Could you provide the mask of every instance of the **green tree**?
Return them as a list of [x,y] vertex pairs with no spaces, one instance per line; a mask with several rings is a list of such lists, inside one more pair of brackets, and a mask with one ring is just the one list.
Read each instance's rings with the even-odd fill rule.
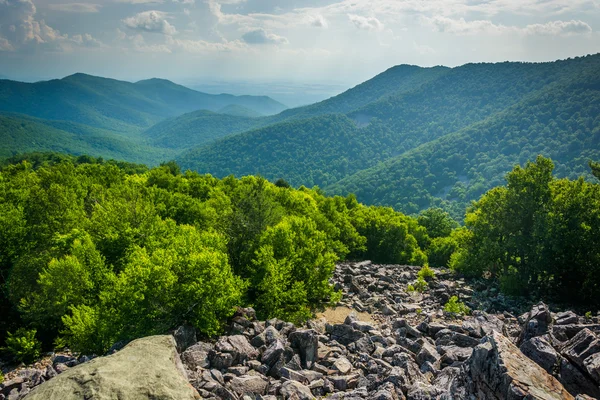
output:
[[329,240],[325,234],[317,229],[316,224],[309,219],[298,217],[286,217],[277,225],[267,229],[260,239],[260,247],[253,262],[254,272],[251,281],[258,290],[256,301],[257,311],[264,318],[277,317],[294,322],[301,322],[311,317],[313,310],[338,298],[329,280],[335,267],[336,255],[328,245]]

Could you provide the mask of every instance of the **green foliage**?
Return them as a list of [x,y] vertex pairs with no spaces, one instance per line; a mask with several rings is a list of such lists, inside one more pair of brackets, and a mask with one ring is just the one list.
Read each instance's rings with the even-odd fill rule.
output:
[[41,343],[35,338],[36,330],[28,330],[24,328],[19,328],[16,332],[7,334],[6,343],[6,349],[17,361],[27,363],[33,362],[35,359],[39,358],[41,351]]
[[429,265],[436,267],[449,267],[451,256],[458,250],[458,242],[454,233],[453,235],[446,237],[439,237],[432,240],[426,251]]
[[423,293],[428,289],[428,285],[424,278],[420,276],[418,276],[417,280],[413,284],[409,284],[407,285],[407,289],[408,293],[417,291],[415,292]]
[[[408,214],[432,207],[442,207],[458,220],[463,219],[465,207],[488,190],[503,183],[503,177],[516,164],[523,164],[541,154],[555,159],[557,176],[575,179],[581,175],[592,178],[586,167],[589,159],[600,159],[597,116],[600,112],[599,69],[600,55],[543,65],[544,73],[532,65],[495,65],[465,66],[458,69],[479,74],[485,69],[496,67],[496,72],[512,74],[491,78],[488,74],[482,82],[487,85],[507,85],[504,89],[478,90],[483,97],[500,95],[499,99],[484,100],[491,108],[500,107],[482,119],[480,112],[492,111],[487,107],[473,105],[468,107],[479,109],[472,116],[466,125],[456,124],[448,126],[439,115],[426,118],[417,111],[420,119],[430,124],[430,133],[410,129],[407,124],[403,129],[410,130],[411,139],[397,135],[416,145],[399,151],[384,162],[325,187],[328,193],[355,193],[359,201],[369,204],[389,205]],[[438,98],[445,103],[438,108],[430,103],[424,108],[434,114],[452,110],[450,117],[467,121],[463,115],[443,105],[455,102],[450,94]],[[461,81],[459,91],[478,84],[476,77],[469,77],[469,83]],[[388,100],[390,107],[402,108],[405,104]],[[465,104],[482,97],[472,92]],[[434,97],[422,93],[423,98],[429,100]],[[537,76],[534,82],[523,81]]]
[[328,281],[333,272],[337,258],[325,233],[318,231],[315,223],[308,219],[289,216],[273,227],[266,230],[260,241],[260,248],[254,261],[252,279],[254,286],[258,289],[256,299],[257,312],[264,318],[270,318],[276,316],[295,322],[300,322],[310,318],[312,309],[340,300]]
[[435,273],[428,265],[424,265],[419,271],[417,275],[419,279],[420,278],[426,281],[427,281],[431,280],[435,278]]
[[4,381],[4,376],[1,370],[0,373],[0,383],[1,385]]
[[552,176],[553,162],[540,156],[535,163],[528,163],[525,168],[517,167],[507,175],[507,186],[493,189],[484,195],[467,214],[465,228],[458,239],[459,248],[451,259],[451,267],[470,277],[488,275],[499,280],[503,291],[512,294],[534,294],[555,297],[581,303],[598,304],[596,293],[600,279],[599,260],[600,230],[600,185],[586,182],[581,178],[577,180],[557,179]]
[[459,301],[457,296],[452,296],[449,300],[444,306],[444,310],[445,312],[457,315],[466,315],[470,313],[470,308],[463,303]]
[[366,254],[375,254],[378,248],[393,252],[389,260],[425,262],[419,243],[426,243],[426,231],[414,219],[388,209],[361,206],[354,197],[327,197],[318,189],[281,187],[255,176],[220,179],[188,171],[182,174],[176,163],[167,163],[151,170],[142,169],[137,174],[135,165],[106,162],[92,157],[59,157],[54,154],[38,154],[6,166],[0,170],[0,299],[0,336],[23,326],[36,329],[38,338],[46,344],[68,345],[73,350],[101,354],[116,342],[165,332],[183,323],[191,324],[206,336],[218,334],[236,306],[255,306],[259,315],[301,322],[312,316],[315,310],[338,301],[340,296],[329,282],[337,260],[352,254],[358,258]]
[[420,265],[424,265],[427,260],[415,236],[426,235],[424,228],[417,225],[414,219],[395,212],[391,208],[369,207],[361,207],[353,210],[353,223],[359,233],[367,238],[366,251],[355,251],[350,257],[369,259],[379,263]]
[[449,237],[454,228],[455,230],[459,225],[450,215],[449,213],[440,208],[429,208],[429,209],[422,211],[417,218],[417,222],[422,226],[426,228],[428,236],[433,239],[443,237]]
[[592,313],[591,311],[587,311],[585,314],[585,318],[588,320],[591,320],[592,318]]

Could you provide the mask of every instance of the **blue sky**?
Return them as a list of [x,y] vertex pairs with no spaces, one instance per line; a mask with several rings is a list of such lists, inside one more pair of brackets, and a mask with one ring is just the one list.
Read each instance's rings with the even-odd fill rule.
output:
[[396,64],[439,65],[455,66],[470,62],[517,60],[524,61],[544,61],[600,52],[600,0],[110,0],[0,0],[0,75],[21,79],[61,77],[76,72],[133,80],[157,76],[179,81],[226,80],[316,82],[349,85],[358,83]]

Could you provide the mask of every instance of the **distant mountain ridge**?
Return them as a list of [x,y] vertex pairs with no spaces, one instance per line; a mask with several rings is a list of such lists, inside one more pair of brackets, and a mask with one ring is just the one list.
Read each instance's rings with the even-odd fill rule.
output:
[[27,83],[5,80],[0,80],[0,111],[20,113],[50,120],[65,120],[117,131],[137,130],[148,127],[164,119],[200,109],[216,111],[230,105],[239,105],[265,115],[275,114],[285,109],[284,105],[264,96],[235,96],[226,94],[212,95],[196,91],[163,79],[150,79],[133,83],[78,73],[61,79],[31,83]]
[[[27,84],[0,80],[0,117],[5,118],[5,146],[0,147],[0,156],[18,151],[53,149],[78,153],[89,151],[94,155],[122,157],[126,160],[154,164],[173,158],[184,168],[217,176],[259,174],[270,180],[283,178],[293,185],[319,186],[331,194],[356,193],[358,200],[371,204],[389,205],[410,214],[431,206],[442,206],[460,218],[467,204],[489,188],[503,183],[503,177],[515,164],[533,160],[539,154],[552,157],[556,161],[558,175],[572,178],[587,173],[587,160],[600,158],[600,54],[544,63],[509,62],[468,64],[454,68],[442,67],[423,68],[410,65],[395,66],[369,80],[325,101],[306,106],[281,111],[284,106],[266,97],[215,95],[197,92],[163,79],[150,79],[134,83],[77,74],[58,80]],[[35,116],[35,120],[14,114],[7,115],[8,111]],[[27,132],[19,128],[19,124],[29,127]]]
[[[464,206],[494,184],[501,184],[503,176],[516,164],[532,159],[539,153],[557,158],[559,176],[572,176],[586,171],[588,158],[600,158],[600,144],[591,139],[600,128],[599,110],[594,107],[598,89],[594,77],[600,75],[600,54],[548,63],[524,63],[468,64],[460,67],[424,69],[408,66],[395,67],[340,95],[314,105],[288,110],[269,118],[271,124],[218,140],[182,154],[177,159],[183,167],[218,176],[260,174],[271,180],[283,177],[293,185],[319,185],[331,193],[342,194],[357,193],[358,199],[367,203],[389,205],[410,213],[438,204],[464,213]],[[488,129],[489,121],[499,120],[516,131],[510,136],[494,133],[495,147],[487,147],[488,138],[480,132]],[[440,146],[465,132],[478,133],[468,141],[452,146]],[[477,164],[464,161],[476,156],[488,170],[480,170]],[[421,160],[409,168],[399,161],[408,158]],[[562,101],[567,110],[557,120],[555,115]],[[575,97],[581,108],[565,106]],[[433,158],[421,153],[437,149]],[[520,107],[530,108],[532,115],[524,114]],[[472,152],[479,147],[487,150],[482,154]],[[560,121],[574,119],[570,123],[574,130]],[[577,119],[578,112],[586,123],[581,125]],[[540,104],[535,109],[530,106],[531,100]],[[537,112],[543,112],[546,118],[539,118]],[[526,147],[528,139],[536,146]],[[376,100],[362,102],[360,97]],[[494,131],[502,130],[496,122]]]

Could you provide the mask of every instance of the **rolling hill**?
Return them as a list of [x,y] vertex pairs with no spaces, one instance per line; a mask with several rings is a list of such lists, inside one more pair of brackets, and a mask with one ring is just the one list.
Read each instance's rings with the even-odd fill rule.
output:
[[600,160],[600,75],[595,67],[581,72],[573,78],[554,85],[485,120],[422,145],[372,168],[361,171],[326,188],[327,192],[340,194],[355,193],[360,200],[370,204],[386,204],[407,212],[415,212],[431,206],[442,206],[453,211],[455,217],[461,217],[467,204],[491,188],[503,184],[503,177],[514,165],[533,160],[540,154],[553,159],[556,165],[555,173],[560,177],[576,178],[580,176],[589,176],[588,160]]
[[[344,114],[336,113],[306,118],[290,116],[287,120],[221,139],[176,157],[183,167],[213,174],[220,177],[231,174],[239,176],[258,173],[269,179],[285,178],[293,185],[330,187],[335,193],[347,193],[363,187],[373,194],[374,188],[368,185],[359,171],[374,167],[379,163],[401,156],[422,145],[467,128],[478,129],[477,124],[501,113],[508,113],[504,118],[521,120],[517,105],[532,96],[544,100],[558,83],[600,71],[600,56],[587,57],[550,63],[524,63],[468,64],[457,68],[423,69],[423,75],[416,73],[420,68],[404,66],[393,68],[365,83],[325,102],[301,109],[312,109],[315,115],[337,102],[340,111],[346,106],[338,98],[360,98],[360,93],[378,93],[370,98],[376,100]],[[412,212],[427,206],[432,202],[419,201],[415,207],[390,199],[359,195],[359,199],[371,203],[389,204]],[[422,182],[430,173],[424,168],[412,171],[411,179]],[[292,109],[270,118],[271,121],[300,111]],[[404,74],[404,80],[399,79],[399,71],[411,71]],[[356,174],[356,180],[349,181],[349,175]],[[383,84],[389,74],[389,85]],[[495,177],[501,181],[503,172]],[[385,187],[390,183],[378,182]]]
[[153,165],[157,164],[158,160],[172,157],[173,153],[167,150],[159,149],[146,145],[141,140],[136,141],[131,138],[125,138],[112,132],[67,121],[52,121],[16,114],[0,114],[0,158],[5,158],[20,153],[39,151],[50,151],[67,153],[75,155],[85,154],[95,156],[101,156],[108,159],[126,160]]
[[122,132],[138,131],[149,127],[166,118],[201,109],[217,111],[229,105],[239,105],[266,115],[282,111],[286,107],[267,97],[220,95],[214,95],[198,92],[162,79],[151,79],[133,83],[98,77],[78,73],[61,79],[32,83],[25,83],[6,80],[0,80],[0,111],[19,113],[50,120],[65,120]]
[[410,214],[431,206],[443,206],[460,219],[466,205],[489,188],[503,183],[503,177],[515,164],[533,160],[539,154],[554,158],[558,176],[572,177],[588,174],[587,160],[600,158],[600,54],[589,56],[544,63],[513,62],[468,64],[456,68],[398,65],[339,95],[312,105],[281,111],[283,106],[266,97],[211,95],[194,91],[165,80],[154,79],[132,83],[78,74],[59,80],[27,84],[0,79],[0,139],[0,158],[19,151],[50,150],[115,158],[152,164],[174,158],[184,168],[218,176],[259,174],[271,180],[283,178],[293,185],[318,186],[333,194],[355,193],[360,201],[370,204],[389,205]]

